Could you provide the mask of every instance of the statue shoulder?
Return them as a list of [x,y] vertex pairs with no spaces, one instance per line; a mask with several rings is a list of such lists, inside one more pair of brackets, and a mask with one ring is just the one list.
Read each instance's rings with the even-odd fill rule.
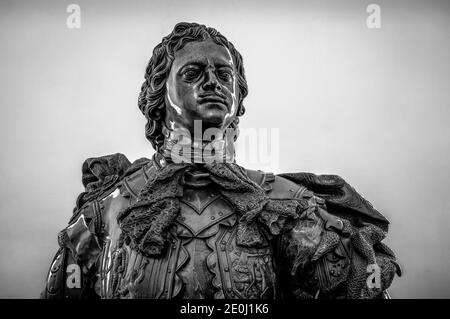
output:
[[[132,163],[122,154],[118,153],[109,155],[87,159],[83,162],[82,169],[82,182],[86,190],[80,194],[77,199],[75,208],[67,226],[58,234],[58,242],[61,247],[69,247],[73,249],[80,247],[80,240],[90,239],[89,249],[91,244],[97,242],[97,236],[101,237],[103,233],[106,220],[108,219],[108,214],[115,214],[118,208],[128,205],[133,199],[132,197],[139,192],[139,187],[143,186],[145,182],[145,169],[153,164],[150,159],[142,158]],[[78,256],[90,255],[78,250],[73,252]]]
[[259,170],[254,170],[246,169],[247,176],[253,181],[264,189],[269,197],[272,199],[286,199],[301,198],[303,194],[307,189],[302,185],[300,185],[284,177],[275,174],[270,172],[266,172]]
[[311,173],[299,172],[301,173],[288,173],[276,175],[261,171],[247,169],[247,174],[252,180],[265,189],[271,199],[295,199],[308,198],[312,196],[325,201],[328,212],[345,218],[356,224],[367,222],[374,224],[386,231],[388,230],[389,221],[364,198],[350,185],[342,178],[336,175],[318,175]]
[[85,189],[82,193],[78,195],[72,217],[69,223],[78,217],[82,211],[90,209],[94,202],[98,201],[108,196],[119,188],[124,188],[126,193],[132,191],[136,192],[141,180],[144,180],[143,172],[145,167],[151,166],[152,160],[145,158],[141,158],[131,163],[126,156],[120,153],[116,153],[99,157],[94,157],[86,159],[82,165],[82,183]]
[[279,176],[304,187],[320,198],[324,199],[329,212],[346,218],[352,221],[353,224],[370,223],[375,225],[386,231],[388,230],[389,221],[379,211],[374,208],[372,204],[357,192],[354,188],[338,175],[317,175],[312,173],[301,172],[297,173],[292,173],[280,174]]

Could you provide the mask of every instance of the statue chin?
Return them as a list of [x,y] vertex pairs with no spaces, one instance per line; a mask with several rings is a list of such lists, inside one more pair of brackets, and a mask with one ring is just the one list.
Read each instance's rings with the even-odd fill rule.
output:
[[216,108],[212,109],[205,108],[205,112],[202,117],[202,124],[204,128],[206,127],[210,127],[223,128],[227,113],[225,110],[220,110]]

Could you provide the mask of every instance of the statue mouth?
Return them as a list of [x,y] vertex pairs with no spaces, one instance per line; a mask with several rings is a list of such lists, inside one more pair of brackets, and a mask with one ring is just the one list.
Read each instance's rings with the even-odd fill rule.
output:
[[226,107],[227,107],[227,104],[225,99],[216,95],[205,95],[199,97],[198,102],[200,105],[205,104],[209,104],[222,105]]

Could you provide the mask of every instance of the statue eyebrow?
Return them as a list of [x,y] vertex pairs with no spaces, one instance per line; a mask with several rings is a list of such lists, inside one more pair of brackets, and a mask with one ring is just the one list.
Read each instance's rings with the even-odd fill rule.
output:
[[186,67],[187,66],[191,65],[204,66],[207,64],[205,60],[203,59],[192,59],[185,63],[181,66],[180,70]]
[[233,66],[229,64],[225,63],[218,62],[220,63],[216,63],[216,66],[220,68],[228,68],[232,70],[233,70]]
[[[205,67],[207,64],[207,62],[203,59],[194,59],[192,60],[191,60],[182,65],[179,70],[181,71],[185,68],[189,66],[193,65],[201,67]],[[216,67],[221,68],[228,68],[233,69],[233,65],[222,61],[216,61],[218,62],[214,63]]]

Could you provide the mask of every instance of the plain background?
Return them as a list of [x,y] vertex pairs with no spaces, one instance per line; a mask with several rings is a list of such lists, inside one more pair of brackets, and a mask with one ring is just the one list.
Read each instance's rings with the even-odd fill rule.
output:
[[[154,46],[180,21],[197,22],[215,27],[233,42],[243,56],[250,92],[245,104],[248,111],[241,121],[242,128],[278,128],[280,136],[279,168],[275,173],[304,171],[341,175],[391,221],[390,234],[385,242],[396,252],[405,274],[396,279],[390,290],[394,298],[450,298],[450,252],[448,248],[450,216],[450,124],[449,84],[450,80],[450,2],[444,1],[194,1],[2,1],[0,5],[0,130],[1,138],[0,181],[0,298],[36,298],[42,290],[48,267],[57,248],[56,233],[68,223],[77,195],[82,191],[81,165],[85,158],[120,152],[131,160],[152,155],[153,151],[144,136],[145,120],[136,106],[145,68]],[[381,29],[368,29],[366,7],[373,2],[381,6]],[[68,29],[66,8],[71,2],[81,6],[81,29]]]

